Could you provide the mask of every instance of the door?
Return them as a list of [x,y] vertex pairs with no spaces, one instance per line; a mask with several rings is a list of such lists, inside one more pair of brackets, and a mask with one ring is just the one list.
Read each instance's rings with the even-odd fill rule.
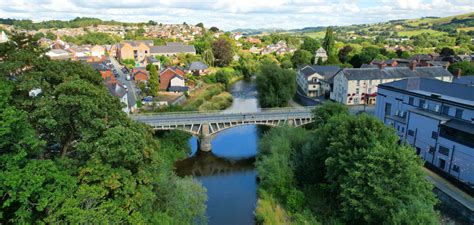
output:
[[443,159],[439,159],[439,169],[440,167],[443,171],[445,168],[446,161]]

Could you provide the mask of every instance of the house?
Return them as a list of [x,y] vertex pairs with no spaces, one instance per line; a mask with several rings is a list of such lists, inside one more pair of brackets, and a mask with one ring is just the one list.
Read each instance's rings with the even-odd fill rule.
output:
[[147,65],[151,65],[149,64],[156,66],[159,71],[161,67],[161,62],[153,56],[149,56],[145,59],[147,60]]
[[72,56],[71,55],[68,51],[61,49],[52,49],[45,53],[45,54],[50,57],[51,60],[67,60],[71,59]]
[[207,74],[208,70],[208,66],[204,63],[199,61],[194,61],[196,62],[192,62],[187,69],[187,71],[188,71],[194,75],[198,76]]
[[471,186],[474,185],[474,156],[472,152],[474,148],[474,88],[468,85],[446,82],[434,79],[415,77],[379,85],[375,115],[387,125],[394,128],[402,141],[406,142],[414,147],[417,155],[424,159],[428,165],[436,171],[452,177]]
[[128,114],[129,114],[131,110],[129,106],[128,93],[128,89],[121,84],[117,82],[111,82],[106,80],[105,83],[106,86],[108,90],[111,95],[119,98],[121,103],[125,104],[124,105],[123,109],[121,110]]
[[149,78],[149,72],[144,68],[134,68],[132,71],[132,75],[133,79],[137,82],[148,82]]
[[4,43],[8,41],[9,41],[9,39],[7,35],[3,30],[0,35],[0,43]]
[[145,66],[144,61],[145,63],[146,56],[147,58],[150,54],[150,48],[153,44],[153,42],[148,40],[145,40],[141,41],[126,41],[119,44],[116,49],[117,57],[120,60],[131,59],[135,61],[137,66]]
[[86,57],[91,55],[90,46],[72,46],[67,49],[72,55],[74,59]]
[[453,78],[452,74],[442,67],[416,67],[416,63],[412,63],[410,67],[391,67],[369,68],[349,68],[339,71],[334,77],[334,85],[330,95],[330,98],[335,101],[348,105],[371,104],[375,104],[377,93],[377,85],[407,78],[414,77],[434,78],[445,81],[451,82]]
[[316,49],[315,55],[315,59],[314,64],[318,64],[317,63],[320,57],[323,62],[326,62],[328,58],[326,50],[324,50],[321,46],[317,51]]
[[96,57],[101,58],[106,55],[106,51],[105,47],[104,47],[100,45],[94,45],[90,50],[91,56],[95,56]]
[[306,96],[311,98],[318,97],[324,95],[329,95],[331,88],[331,82],[333,77],[336,73],[340,71],[340,66],[326,66],[308,65],[298,69],[296,80],[298,87],[298,91]]
[[160,82],[160,90],[162,91],[179,92],[183,92],[188,90],[188,88],[185,83],[186,79],[184,75],[185,74],[183,70],[182,70],[178,67],[169,67],[161,71],[159,76]]
[[190,54],[195,55],[196,53],[195,47],[192,45],[184,45],[183,43],[177,42],[169,42],[165,44],[167,45],[161,46],[154,46],[150,47],[150,51],[152,56],[162,56],[160,55],[169,56],[173,56],[179,54]]
[[94,62],[80,61],[84,64],[88,64],[95,70],[100,71],[98,72],[103,71],[107,71],[111,69],[105,64],[107,63],[103,62]]

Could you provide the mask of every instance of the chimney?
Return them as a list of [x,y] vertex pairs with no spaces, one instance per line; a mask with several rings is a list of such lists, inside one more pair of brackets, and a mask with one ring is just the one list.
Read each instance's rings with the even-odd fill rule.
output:
[[409,67],[411,70],[415,70],[416,68],[417,62],[414,60],[409,63]]
[[455,72],[454,76],[455,74],[456,78],[460,79],[458,78],[461,78],[461,75],[462,71],[459,67]]
[[385,68],[386,66],[386,64],[384,63],[379,63],[378,66],[380,70],[381,68],[381,70]]

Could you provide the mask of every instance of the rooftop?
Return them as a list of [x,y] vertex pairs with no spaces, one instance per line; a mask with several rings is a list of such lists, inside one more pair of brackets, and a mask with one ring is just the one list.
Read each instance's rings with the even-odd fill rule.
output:
[[411,92],[427,96],[437,96],[441,99],[452,101],[468,105],[474,106],[474,87],[467,85],[455,83],[446,82],[435,79],[431,79],[425,78],[415,77],[392,82],[379,85],[381,88],[385,87],[389,87],[397,89]]
[[349,80],[366,80],[389,79],[399,78],[420,77],[430,78],[439,77],[446,77],[444,76],[452,77],[452,74],[444,68],[437,66],[431,67],[417,67],[412,70],[408,67],[386,67],[382,69],[378,68],[349,68],[342,70],[345,77]]

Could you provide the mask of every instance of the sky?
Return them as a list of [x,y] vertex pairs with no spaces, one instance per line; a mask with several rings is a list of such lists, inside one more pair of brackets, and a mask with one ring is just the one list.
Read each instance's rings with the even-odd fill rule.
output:
[[0,18],[31,19],[36,22],[50,19],[68,20],[78,17],[93,17],[105,20],[113,20],[127,22],[144,22],[152,20],[162,23],[181,23],[196,24],[202,21],[206,27],[216,26],[227,31],[238,28],[267,28],[290,29],[308,27],[385,22],[389,20],[437,16],[441,17],[474,12],[474,0],[329,0],[216,0],[193,1],[187,0],[52,0],[0,0]]

